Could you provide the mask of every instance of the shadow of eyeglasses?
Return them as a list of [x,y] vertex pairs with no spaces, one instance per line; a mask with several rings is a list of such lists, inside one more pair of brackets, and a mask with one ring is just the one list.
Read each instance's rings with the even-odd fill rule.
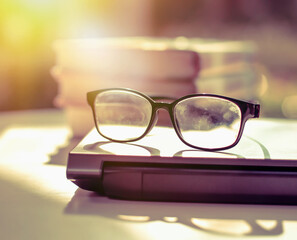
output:
[[[110,144],[113,146],[113,150],[117,146],[121,148],[125,156],[127,154],[135,155],[139,152],[144,152],[140,150],[144,150],[147,152],[143,155],[150,156],[160,156],[162,150],[148,146],[132,143],[117,143],[107,140],[108,141],[103,141],[85,145],[84,149],[88,151],[95,152],[102,154],[107,154],[112,155],[116,154],[111,150],[107,150],[106,146]],[[242,155],[237,153],[231,151],[233,150],[211,152],[201,150],[193,149],[188,149],[184,150],[181,150],[173,154],[173,157],[180,157],[188,153],[194,153],[194,158],[197,152],[197,157],[202,156],[206,156],[214,158],[218,157],[219,158],[230,158],[245,159],[246,157]],[[243,136],[243,140],[244,138],[255,144],[260,148],[262,152],[263,158],[268,160],[271,158],[270,154],[268,150],[265,146],[255,139],[248,136]]]
[[[211,152],[207,154],[212,155],[212,157],[220,157],[225,156],[228,158],[236,157],[236,158],[240,159],[244,159],[246,158],[242,155],[230,152],[233,150],[229,150],[228,152],[222,151],[221,153],[220,151],[216,152]],[[263,155],[263,159],[271,159],[270,153],[269,152],[267,148],[261,143],[255,139],[248,136],[243,136],[243,140],[245,138],[251,140],[251,141],[259,146],[261,150]],[[186,153],[192,152],[197,152],[197,151],[201,152],[201,151],[193,149],[194,150],[183,150],[179,151],[174,154],[175,157],[182,156]]]
[[150,222],[159,221],[167,223],[179,223],[197,230],[217,235],[234,237],[239,236],[272,236],[281,235],[284,231],[283,220],[297,221],[297,206],[282,206],[260,205],[243,205],[221,204],[190,203],[172,202],[159,202],[131,201],[112,199],[90,192],[80,189],[78,189],[73,197],[64,210],[66,214],[70,214],[89,215],[105,217],[120,221],[133,222],[137,223],[142,222]]
[[100,152],[100,154],[105,154],[114,155],[115,153],[107,150],[103,147],[109,144],[120,146],[125,148],[122,150],[126,150],[128,149],[124,147],[131,147],[132,148],[131,151],[127,151],[134,155],[135,153],[134,151],[133,153],[131,152],[137,148],[147,151],[147,155],[154,156],[154,155],[159,156],[160,156],[160,150],[156,148],[145,146],[140,145],[131,143],[117,143],[110,141],[104,141],[100,142],[97,142],[92,144],[88,144],[84,146],[84,149],[88,151],[95,152]]

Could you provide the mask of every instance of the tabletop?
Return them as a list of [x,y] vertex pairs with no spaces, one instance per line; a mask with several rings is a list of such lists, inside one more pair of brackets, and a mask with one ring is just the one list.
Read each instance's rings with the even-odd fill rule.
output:
[[45,109],[0,113],[0,119],[0,231],[2,239],[137,239],[250,239],[294,239],[297,234],[297,206],[279,205],[219,204],[197,203],[165,202],[133,201],[110,199],[78,188],[72,183],[66,179],[66,167],[68,152],[81,140],[72,137],[71,130],[68,125],[63,111],[55,109]]

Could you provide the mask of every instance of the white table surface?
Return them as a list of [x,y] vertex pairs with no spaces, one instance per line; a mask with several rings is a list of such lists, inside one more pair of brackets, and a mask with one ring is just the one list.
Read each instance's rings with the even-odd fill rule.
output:
[[297,233],[297,206],[257,205],[186,203],[149,202],[126,201],[110,199],[79,189],[65,178],[66,166],[68,152],[77,143],[79,139],[72,139],[62,111],[56,110],[36,110],[5,113],[0,113],[0,233],[1,239],[125,239],[255,239],[296,239]]

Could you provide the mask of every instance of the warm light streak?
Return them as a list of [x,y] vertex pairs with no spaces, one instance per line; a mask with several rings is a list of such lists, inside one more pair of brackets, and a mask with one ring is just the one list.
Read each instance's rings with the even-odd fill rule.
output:
[[145,41],[141,43],[140,43],[139,47],[144,50],[158,50],[160,51],[168,49],[168,44],[165,42],[160,42],[162,41],[158,42],[149,41]]
[[149,221],[150,219],[150,217],[148,216],[140,216],[124,215],[118,215],[118,218],[122,220],[129,221],[142,222]]
[[186,50],[190,47],[190,43],[188,38],[180,36],[179,38],[178,36],[175,40],[175,47],[180,50]]
[[268,231],[272,230],[277,226],[278,222],[277,220],[255,220],[256,223],[262,228]]
[[246,221],[242,220],[219,219],[204,219],[192,218],[191,221],[194,225],[203,230],[207,231],[211,233],[223,234],[226,235],[241,236],[246,235],[252,231],[251,227]]
[[260,78],[260,83],[259,92],[259,96],[261,96],[267,91],[268,87],[268,80],[265,74],[262,74]]
[[163,220],[166,222],[170,223],[174,223],[178,221],[178,218],[176,217],[163,217]]
[[197,51],[201,53],[217,53],[215,54],[222,53],[237,53],[235,52],[244,53],[251,53],[256,51],[256,49],[255,45],[251,42],[231,41],[229,42],[202,42],[192,45],[192,48]]

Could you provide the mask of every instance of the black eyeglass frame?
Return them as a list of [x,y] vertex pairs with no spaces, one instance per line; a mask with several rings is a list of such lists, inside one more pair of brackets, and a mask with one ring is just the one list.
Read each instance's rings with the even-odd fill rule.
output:
[[[87,101],[90,106],[92,110],[95,124],[97,130],[100,135],[109,140],[115,142],[133,142],[139,140],[148,134],[155,125],[157,121],[157,111],[160,109],[164,109],[168,111],[173,127],[177,135],[182,142],[188,146],[197,149],[207,151],[212,151],[225,150],[233,147],[238,144],[242,136],[244,127],[247,120],[251,118],[258,118],[260,114],[260,104],[248,102],[224,96],[213,94],[193,94],[187,95],[177,99],[175,99],[168,97],[151,97],[145,94],[132,89],[126,88],[109,88],[88,92],[87,95]],[[184,140],[180,131],[177,125],[178,125],[174,116],[174,109],[177,104],[181,101],[192,97],[213,97],[218,98],[229,101],[237,105],[241,112],[241,120],[240,125],[239,132],[236,139],[233,144],[229,145],[225,147],[217,148],[205,148],[196,146],[189,143]],[[97,95],[107,91],[124,91],[136,94],[146,99],[151,104],[152,110],[151,118],[147,127],[147,128],[143,134],[137,138],[130,140],[116,140],[108,137],[101,133],[98,126],[96,118],[95,104],[94,103]],[[162,102],[158,102],[154,100],[163,100],[172,100],[172,103]]]

